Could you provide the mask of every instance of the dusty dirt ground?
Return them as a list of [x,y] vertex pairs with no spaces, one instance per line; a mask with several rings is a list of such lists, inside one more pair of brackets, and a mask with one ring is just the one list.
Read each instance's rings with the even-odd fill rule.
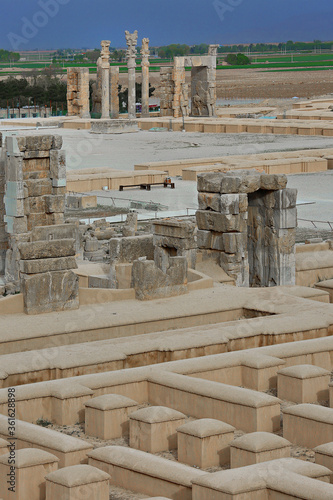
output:
[[[273,72],[263,69],[226,69],[224,70],[217,70],[217,97],[221,99],[233,99],[237,98],[256,99],[276,99],[298,97],[309,98],[333,93],[333,70],[315,71],[311,70],[307,71],[289,71]],[[156,87],[155,97],[159,97],[159,73],[150,73],[150,83]],[[121,83],[126,85],[126,79],[127,75],[121,75]],[[186,81],[190,84],[190,72],[186,72]]]

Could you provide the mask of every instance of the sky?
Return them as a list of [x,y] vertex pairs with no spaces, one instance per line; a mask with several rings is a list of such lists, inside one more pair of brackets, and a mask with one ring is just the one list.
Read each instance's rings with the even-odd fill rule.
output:
[[149,37],[151,47],[177,43],[192,45],[202,43],[217,43],[221,44],[294,41],[333,40],[333,0],[88,0],[0,0],[0,48],[11,50],[41,50],[63,48],[95,48],[100,46],[100,40],[109,39],[112,47],[122,47],[126,46],[124,31],[139,31],[139,41],[144,37]]

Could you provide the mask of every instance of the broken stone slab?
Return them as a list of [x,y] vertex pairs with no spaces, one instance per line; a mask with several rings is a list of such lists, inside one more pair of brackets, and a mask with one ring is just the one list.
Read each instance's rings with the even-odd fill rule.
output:
[[23,180],[23,158],[21,157],[10,156],[7,158],[6,167],[6,181],[17,182],[22,182]]
[[31,276],[27,275],[23,275],[21,279],[21,287],[23,295],[24,305],[24,310],[26,314],[38,314],[56,311],[79,309],[79,293],[78,277],[73,271],[56,271],[37,274]]
[[206,211],[200,211],[200,210],[196,212],[197,223],[199,230],[213,231],[221,233],[225,233],[233,231],[240,232],[245,232],[247,228],[246,214],[230,215],[226,215],[214,212]]
[[204,173],[198,174],[197,183],[199,192],[205,192],[225,194],[240,193],[251,193],[260,189],[260,184],[261,174],[255,170],[236,170],[234,171],[229,171],[226,173],[221,172],[213,173]]
[[296,207],[297,197],[297,189],[293,189],[287,188],[274,192],[275,202],[275,208],[278,209],[287,209]]
[[58,258],[37,259],[33,260],[20,260],[20,271],[25,274],[37,274],[46,272],[51,271],[61,271],[66,270],[77,269],[77,265],[75,257],[62,257]]
[[62,257],[75,256],[75,239],[63,239],[61,240],[42,241],[38,241],[27,243],[20,243],[19,246],[20,255],[22,260],[29,260],[42,259]]
[[137,259],[141,257],[147,257],[148,260],[153,260],[154,256],[153,235],[149,234],[147,235],[137,236],[131,237],[115,238],[111,238],[110,241],[109,251],[111,264],[115,261],[118,263],[130,263]]
[[24,153],[24,159],[32,159],[49,158],[50,156],[50,152],[48,151],[37,151],[39,150],[34,151],[30,151],[26,150]]
[[154,246],[173,248],[181,250],[192,249],[197,248],[197,243],[196,238],[193,234],[190,238],[180,238],[168,236],[164,236],[156,234],[154,234],[153,241]]
[[242,254],[247,251],[247,232],[242,233],[238,233],[232,232],[234,233],[223,233],[223,247],[224,251],[228,254]]
[[195,230],[195,226],[194,222],[190,221],[185,221],[174,219],[166,219],[153,222],[154,234],[167,237],[180,238],[189,238],[193,237]]

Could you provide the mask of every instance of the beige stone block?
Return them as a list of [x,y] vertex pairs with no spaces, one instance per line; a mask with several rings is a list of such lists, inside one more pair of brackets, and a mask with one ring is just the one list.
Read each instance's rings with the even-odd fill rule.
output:
[[151,453],[169,450],[177,448],[177,428],[184,424],[186,419],[185,415],[175,410],[161,406],[154,406],[142,409],[135,412],[130,415],[130,447]]
[[283,435],[286,439],[294,444],[312,448],[332,441],[333,431],[333,409],[313,404],[300,404],[283,409]]
[[43,241],[39,241],[24,243],[20,243],[19,248],[22,261],[23,260],[45,259],[50,258],[55,258],[71,256],[75,255],[75,239],[60,239],[58,240]]
[[46,259],[24,260],[20,260],[20,272],[27,274],[35,274],[42,273],[50,271],[59,271],[75,269],[77,268],[77,264],[74,256],[72,257],[50,258]]
[[312,365],[298,365],[281,369],[277,374],[277,381],[278,397],[285,400],[300,403],[312,403],[327,400],[329,395],[328,387],[330,380],[330,372],[320,367]]
[[233,441],[230,446],[230,464],[231,468],[243,467],[254,464],[282,458],[290,457],[291,443],[282,437],[266,432],[256,432],[254,433],[247,434]]
[[[45,476],[50,473],[57,471],[59,459],[54,455],[45,451],[36,449],[13,449],[11,452],[0,457],[0,497],[4,500],[45,500]],[[14,487],[14,491],[9,489]]]
[[27,195],[30,197],[38,197],[50,194],[52,193],[52,182],[48,179],[27,179],[24,183],[27,189]]
[[84,404],[92,398],[93,391],[86,387],[73,383],[60,385],[52,389],[52,420],[59,425],[72,425],[78,422],[84,422]]
[[43,212],[39,213],[33,213],[27,216],[27,229],[28,231],[32,231],[35,227],[48,225],[47,224],[47,218],[45,212],[44,210]]
[[177,429],[178,449],[178,461],[192,466],[196,466],[202,469],[228,464],[230,459],[229,447],[234,438],[234,427],[218,420],[210,419],[201,419],[183,425]]
[[129,415],[138,409],[138,403],[131,399],[121,395],[115,394],[108,394],[91,399],[85,403],[85,433],[89,436],[93,436],[107,440],[118,438],[129,434]]
[[49,195],[45,196],[45,209],[46,213],[50,214],[53,213],[63,213],[65,210],[65,196],[63,195]]
[[46,500],[79,500],[83,499],[104,500],[109,500],[109,484],[110,476],[105,472],[89,465],[74,465],[76,466],[66,467],[55,472],[51,473],[46,476]]

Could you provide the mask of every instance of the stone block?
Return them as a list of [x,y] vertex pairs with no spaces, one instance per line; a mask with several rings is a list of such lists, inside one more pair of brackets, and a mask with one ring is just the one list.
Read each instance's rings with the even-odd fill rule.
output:
[[85,242],[85,246],[84,248],[86,252],[95,252],[99,250],[99,243],[97,238],[90,238],[92,239],[87,239]]
[[233,441],[235,428],[230,425],[218,420],[210,419],[201,419],[182,425],[177,429],[178,447],[178,461],[192,466],[196,466],[202,469],[228,464],[230,461],[230,443]]
[[36,214],[44,214],[46,205],[45,204],[45,198],[40,196],[36,196],[38,197],[30,197],[25,200],[25,207],[26,213],[27,215]]
[[130,447],[150,453],[155,453],[168,450],[177,449],[177,428],[184,424],[186,417],[181,413],[175,410],[161,406],[152,406],[136,411],[129,416],[130,420]]
[[61,180],[66,179],[66,155],[65,151],[59,150],[54,150],[50,151],[50,175],[51,179],[56,180]]
[[66,192],[66,187],[67,183],[66,178],[62,178],[64,179],[52,179],[52,185],[53,189],[52,190],[52,194],[65,194]]
[[297,227],[297,209],[295,208],[290,208],[286,209],[278,209],[274,210],[273,216],[275,228],[278,229],[288,229]]
[[230,446],[230,464],[231,468],[244,467],[258,463],[284,458],[290,457],[291,449],[291,443],[282,437],[266,432],[254,432],[243,436],[234,440]]
[[19,234],[26,233],[28,230],[27,218],[26,216],[22,217],[13,217],[5,215],[4,218],[5,223],[6,221],[6,229],[7,233],[12,234]]
[[59,150],[62,148],[63,141],[62,136],[58,135],[53,135],[52,140],[52,149]]
[[45,158],[49,158],[50,154],[49,151],[37,151],[39,150],[34,151],[26,150],[24,153],[24,158],[27,159],[32,159]]
[[101,439],[107,440],[119,438],[129,434],[129,415],[138,409],[138,403],[131,399],[121,395],[115,394],[108,394],[91,399],[85,403],[85,435],[97,437]]
[[156,235],[175,238],[192,238],[194,234],[195,230],[195,224],[190,221],[185,221],[174,219],[168,219],[166,220],[160,220],[153,223],[154,233]]
[[46,476],[46,500],[79,500],[84,499],[109,500],[109,485],[110,475],[103,471],[92,466],[83,464],[63,468]]
[[296,403],[311,403],[328,400],[329,394],[328,386],[330,381],[330,372],[320,367],[312,365],[298,365],[284,368],[277,372],[277,377],[278,397],[285,400],[292,401]]
[[197,244],[198,248],[210,249],[211,247],[211,243],[212,233],[211,231],[199,230],[197,232]]
[[225,215],[209,211],[200,211],[200,210],[196,212],[197,225],[199,230],[213,231],[221,233],[232,232],[230,231],[245,232],[247,229],[247,221],[243,214],[233,215]]
[[311,448],[327,443],[332,441],[333,429],[333,409],[314,404],[301,404],[288,407],[283,410],[283,436],[294,444]]
[[6,171],[6,180],[12,182],[22,182],[23,180],[23,158],[21,157],[9,156],[8,158],[7,156]]
[[[0,495],[3,500],[19,499],[20,500],[45,500],[45,476],[50,473],[57,471],[59,459],[54,455],[43,450],[27,448],[25,449],[16,449],[14,452],[14,462],[12,462],[13,456],[9,453],[0,457],[0,475],[1,479],[0,486]],[[8,489],[10,486],[14,487],[14,493]],[[12,477],[13,484],[10,483]]]
[[48,224],[47,220],[47,216],[44,210],[43,212],[35,213],[31,213],[27,218],[27,227],[28,231],[32,231],[34,227],[39,226],[44,226]]
[[61,213],[56,213],[46,214],[46,225],[63,225],[64,223],[64,213],[60,212]]
[[24,199],[10,198],[7,196],[4,197],[5,208],[5,212],[7,216],[14,217],[24,217],[25,214]]
[[65,210],[65,196],[61,195],[56,196],[52,195],[49,195],[45,196],[45,209],[46,213],[63,213]]
[[25,274],[37,274],[46,272],[51,271],[59,271],[75,269],[77,268],[77,265],[75,257],[62,257],[60,258],[49,258],[45,259],[25,260],[20,260],[20,271]]
[[56,240],[68,239],[72,239],[76,238],[77,232],[77,228],[75,224],[59,224],[61,225],[47,226],[43,226],[34,228],[31,235],[31,241]]
[[21,281],[21,286],[24,302],[24,310],[26,314],[38,314],[55,311],[70,310],[79,308],[78,283],[78,276],[71,271],[56,271],[54,272],[49,272],[33,275],[23,275]]
[[50,135],[36,135],[32,136],[19,137],[20,142],[19,146],[21,151],[29,150],[32,151],[48,151],[52,149],[54,136]]
[[197,177],[197,188],[198,192],[211,193],[221,193],[222,174],[224,174],[211,172],[209,173],[199,173]]
[[11,198],[18,199],[22,199],[26,198],[26,194],[24,189],[24,185],[23,181],[8,181],[6,184],[6,197]]
[[158,246],[163,247],[174,248],[178,250],[184,250],[193,249],[197,247],[197,241],[194,235],[190,237],[186,238],[182,238],[167,236],[158,235],[154,234],[153,243],[154,247]]
[[110,248],[109,246],[110,259],[111,265],[115,260],[118,263],[129,263],[134,261],[141,257],[145,257],[149,260],[153,260],[154,256],[153,235],[145,235],[132,237],[114,238],[110,238]]
[[275,204],[274,208],[279,209],[289,209],[294,208],[296,207],[297,197],[297,190],[295,189],[286,188],[278,191],[274,192]]
[[48,195],[52,193],[52,184],[51,180],[47,179],[28,179],[24,181],[25,187],[26,185],[27,192],[25,197],[29,196],[30,197],[40,197],[46,195]]
[[247,232],[241,233],[237,233],[234,232],[230,233],[223,233],[223,250],[228,254],[239,254],[243,255],[247,250]]
[[61,240],[39,241],[29,242],[25,243],[25,242],[19,244],[19,248],[22,260],[44,259],[51,258],[67,257],[75,255],[75,239],[63,239]]
[[260,184],[260,189],[267,190],[280,190],[286,188],[287,182],[287,176],[284,174],[263,174],[261,175]]

